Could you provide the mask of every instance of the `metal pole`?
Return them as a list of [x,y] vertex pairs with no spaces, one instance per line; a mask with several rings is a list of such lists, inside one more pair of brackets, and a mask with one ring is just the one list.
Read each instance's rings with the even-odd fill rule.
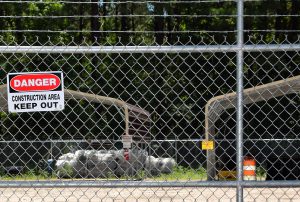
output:
[[243,188],[242,184],[243,180],[243,49],[242,49],[244,44],[243,35],[243,0],[238,0],[237,3],[237,45],[238,49],[237,54],[237,76],[236,74],[237,82],[237,112],[236,117],[237,125],[236,129],[237,141],[236,145],[237,151],[237,196],[236,198],[237,202],[242,202],[243,200]]

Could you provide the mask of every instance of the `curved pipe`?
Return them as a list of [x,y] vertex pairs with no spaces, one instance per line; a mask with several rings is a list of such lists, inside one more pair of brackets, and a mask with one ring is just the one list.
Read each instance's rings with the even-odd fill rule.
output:
[[[64,89],[64,93],[65,99],[77,99],[77,100],[81,99],[85,99],[91,102],[102,103],[100,104],[109,105],[114,105],[123,109],[124,110],[125,120],[125,135],[129,137],[129,110],[138,112],[139,114],[143,114],[147,116],[147,117],[151,117],[150,116],[149,112],[133,105],[131,105],[121,100],[109,97],[101,96],[93,94],[77,91],[66,89]],[[0,102],[1,110],[6,112],[8,108],[7,103],[7,86],[8,85],[4,84],[0,86],[0,92],[2,96],[0,96]]]

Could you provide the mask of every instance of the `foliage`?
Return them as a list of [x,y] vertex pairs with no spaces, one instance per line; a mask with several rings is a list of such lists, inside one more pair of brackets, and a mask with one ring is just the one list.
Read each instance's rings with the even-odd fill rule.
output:
[[[151,133],[154,139],[176,138],[181,139],[197,138],[204,132],[204,106],[211,97],[234,91],[236,83],[235,76],[235,53],[226,53],[144,54],[138,53],[124,54],[0,54],[0,77],[2,83],[6,83],[7,72],[61,70],[65,73],[64,81],[66,88],[117,98],[142,107],[150,111],[153,124]],[[181,2],[151,2],[139,4],[131,3],[122,6],[114,1],[96,4],[71,4],[53,0],[44,0],[43,2],[19,3],[10,3],[0,2],[0,16],[36,16],[19,18],[0,18],[1,37],[0,45],[12,44],[25,45],[129,45],[137,44],[148,45],[175,45],[232,44],[236,43],[236,2],[225,1],[193,4]],[[12,114],[1,113],[1,134],[3,140],[92,139],[118,139],[123,134],[124,124],[122,116],[115,107],[106,108],[99,104],[90,103],[83,100],[78,101],[67,101],[67,106],[64,112],[55,112]],[[291,17],[300,14],[299,1],[251,1],[245,3],[245,35],[245,42],[251,44],[264,43],[297,42],[298,36],[291,30],[300,30],[299,17]],[[299,74],[299,54],[287,52],[270,53],[254,52],[245,54],[245,88]],[[255,127],[244,129],[249,134],[262,134],[263,129],[259,130]],[[288,32],[262,32],[258,30],[285,30]],[[268,113],[268,120],[273,120],[279,116]],[[292,16],[275,16],[274,14],[288,14]],[[249,123],[255,125],[249,115]],[[298,121],[298,116],[290,118]],[[254,15],[265,14],[269,17]],[[271,124],[265,123],[266,129]],[[25,30],[39,30],[30,32]],[[56,18],[50,16],[61,16]]]
[[267,171],[262,167],[257,167],[256,170],[256,176],[259,177],[266,177],[267,173]]
[[[109,42],[110,44],[127,43],[131,42],[138,44],[142,41],[151,43],[155,42],[162,43],[168,38],[168,43],[174,44],[178,42],[178,36],[183,44],[191,42],[199,43],[201,40],[207,44],[222,44],[225,34],[227,43],[235,43],[235,33],[228,32],[236,29],[236,2],[228,2],[194,3],[192,7],[190,2],[182,2],[158,3],[154,2],[135,4],[137,3],[118,4],[114,1],[97,4],[72,4],[49,0],[46,0],[41,3],[37,2],[19,3],[1,3],[0,11],[0,15],[15,16],[49,16],[46,18],[37,18],[33,17],[17,18],[0,18],[0,27],[4,30],[52,30],[47,35],[42,32],[3,32],[4,41],[10,41],[14,36],[19,43],[24,37],[30,42],[35,42],[37,35],[41,44],[50,42],[48,37],[51,37],[51,44],[61,43],[92,44],[97,36],[97,42],[103,44]],[[258,30],[299,30],[299,25],[297,17],[287,16],[274,16],[282,14],[299,15],[299,2],[285,0],[275,2],[269,1],[245,2],[244,9],[246,15],[245,20],[245,29],[249,31],[254,42],[258,42],[263,38],[265,42],[284,41],[286,37],[284,32],[261,32]],[[288,34],[288,39],[292,42],[298,39],[295,34]],[[270,15],[267,17],[253,17],[262,14]],[[114,32],[115,31],[129,31],[128,33]],[[161,33],[156,33],[151,31],[164,31]],[[50,16],[66,16],[57,18]],[[73,32],[64,32],[64,30],[68,30]],[[214,33],[209,35],[208,31]],[[202,32],[192,32],[202,30]],[[153,37],[157,38],[153,42]],[[132,40],[128,39],[132,36]],[[135,15],[140,17],[133,17]]]

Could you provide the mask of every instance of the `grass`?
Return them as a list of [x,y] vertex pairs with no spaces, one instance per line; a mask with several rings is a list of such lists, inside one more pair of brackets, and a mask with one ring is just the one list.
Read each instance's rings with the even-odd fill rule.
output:
[[[204,168],[193,169],[180,166],[174,168],[172,173],[168,174],[162,174],[158,176],[156,176],[150,177],[146,175],[145,171],[141,171],[135,176],[125,176],[117,177],[112,174],[109,177],[105,178],[96,178],[99,180],[141,180],[164,181],[183,181],[202,180],[206,180],[207,178],[207,174]],[[41,171],[29,170],[19,175],[13,175],[3,174],[0,176],[0,180],[53,180],[57,180],[59,179],[54,171],[53,175],[49,175],[46,171]],[[96,179],[94,178],[89,178],[92,179]]]
[[29,180],[27,181],[34,180],[50,180],[57,179],[56,175],[54,173],[51,175],[47,174],[49,173],[45,171],[38,171],[38,172],[34,170],[29,170],[21,174],[17,175],[2,174],[0,177],[0,180]]
[[173,172],[169,174],[161,174],[160,176],[152,177],[148,178],[148,179],[160,181],[183,181],[202,180],[207,180],[207,174],[204,168],[200,168],[196,169],[186,168],[181,166],[177,166],[179,167],[174,168]]

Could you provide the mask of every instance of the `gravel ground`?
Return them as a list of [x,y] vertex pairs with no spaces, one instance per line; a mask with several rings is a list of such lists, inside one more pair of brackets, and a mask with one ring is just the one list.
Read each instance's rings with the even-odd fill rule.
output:
[[[87,202],[97,202],[102,201],[106,202],[135,201],[142,201],[140,202],[149,201],[153,202],[160,201],[172,201],[176,202],[183,201],[187,202],[196,201],[212,201],[210,202],[219,201],[223,202],[230,201],[235,201],[235,189],[231,188],[175,188],[170,187],[166,188],[14,188],[16,189],[8,188],[0,188],[0,202],[28,202],[38,202],[42,201],[49,202],[55,201],[60,202],[72,201]],[[253,189],[244,189],[244,201],[298,201],[300,202],[300,189],[296,188],[257,188]]]

